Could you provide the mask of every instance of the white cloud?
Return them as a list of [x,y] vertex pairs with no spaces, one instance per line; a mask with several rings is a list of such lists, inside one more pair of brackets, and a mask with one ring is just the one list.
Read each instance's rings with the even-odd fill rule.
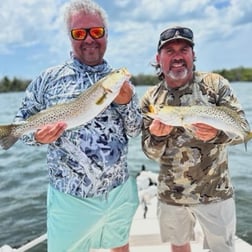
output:
[[132,3],[132,0],[119,0],[114,2],[115,6],[117,6],[121,8],[125,8],[127,6]]
[[[252,0],[243,1],[237,0],[192,0],[188,1],[168,0],[141,0],[137,1],[129,0],[97,0],[109,14],[109,43],[106,57],[113,66],[128,66],[134,74],[155,71],[148,65],[154,60],[159,34],[165,27],[177,24],[191,27],[195,35],[197,62],[197,68],[203,70],[212,70],[224,67],[251,66],[251,59],[252,53],[249,49],[252,42],[250,34],[252,27]],[[61,62],[68,58],[70,48],[68,38],[65,33],[65,28],[63,20],[63,12],[64,4],[68,0],[18,0],[9,0],[0,2],[0,27],[1,31],[0,38],[0,69],[4,69],[5,72],[20,75],[21,68],[15,68],[16,61],[21,61],[21,51],[25,52],[24,65],[33,64],[30,68],[32,77],[41,69]],[[11,67],[3,66],[2,60],[8,54]],[[35,70],[37,65],[39,69]]]

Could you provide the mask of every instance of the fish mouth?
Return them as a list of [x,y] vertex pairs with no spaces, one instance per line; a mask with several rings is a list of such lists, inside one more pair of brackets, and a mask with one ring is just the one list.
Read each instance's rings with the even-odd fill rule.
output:
[[[127,69],[128,68],[123,67],[125,68],[122,68],[121,70],[128,80],[130,79],[132,75],[131,74]],[[119,70],[118,71],[119,73]]]

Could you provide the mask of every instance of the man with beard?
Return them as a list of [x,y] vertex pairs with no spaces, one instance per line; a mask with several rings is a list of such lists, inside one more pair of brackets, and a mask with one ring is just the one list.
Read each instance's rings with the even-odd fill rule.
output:
[[[144,123],[142,133],[142,147],[144,152],[149,158],[159,162],[160,166],[158,181],[158,216],[162,241],[171,243],[171,251],[176,252],[191,252],[190,241],[194,239],[194,226],[197,218],[203,230],[204,236],[204,248],[208,248],[212,252],[235,252],[234,243],[236,224],[236,218],[234,198],[234,192],[228,170],[227,145],[237,143],[242,140],[232,139],[222,131],[201,123],[194,124],[192,130],[188,131],[183,128],[164,124],[157,120],[144,115]],[[250,129],[243,110],[227,80],[218,74],[195,71],[194,63],[195,59],[193,32],[188,27],[176,27],[165,29],[161,34],[158,44],[155,67],[158,72],[161,82],[147,90],[142,100],[141,105],[143,114],[147,113],[151,105],[189,106],[194,105],[217,106],[225,106],[234,110],[241,118],[245,128]]]

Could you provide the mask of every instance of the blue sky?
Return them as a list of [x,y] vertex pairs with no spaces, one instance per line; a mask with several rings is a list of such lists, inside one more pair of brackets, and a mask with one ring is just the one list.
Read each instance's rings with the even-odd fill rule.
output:
[[[242,1],[238,0],[135,0],[96,0],[109,14],[109,39],[107,51],[105,57],[114,68],[127,67],[132,74],[155,74],[154,68],[150,66],[155,58],[157,42],[160,32],[167,27],[173,25],[183,25],[192,28],[195,37],[196,69],[203,71],[210,71],[218,69],[228,69],[241,66],[252,67],[252,0]],[[62,63],[69,58],[70,46],[69,40],[66,34],[63,19],[63,15],[65,0],[9,0],[0,2],[0,79],[4,76],[31,79],[35,77],[48,67]]]

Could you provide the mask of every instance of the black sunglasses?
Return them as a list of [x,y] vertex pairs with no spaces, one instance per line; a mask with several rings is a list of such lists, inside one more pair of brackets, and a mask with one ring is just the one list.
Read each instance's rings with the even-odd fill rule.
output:
[[71,31],[71,35],[74,40],[85,40],[88,34],[94,39],[99,39],[103,37],[105,33],[105,28],[103,27],[93,27],[89,28],[82,28],[72,29]]
[[174,28],[168,29],[161,33],[160,37],[160,41],[164,41],[172,38],[175,36],[179,36],[192,40],[193,38],[193,34],[192,30],[188,28],[178,27],[179,28]]

